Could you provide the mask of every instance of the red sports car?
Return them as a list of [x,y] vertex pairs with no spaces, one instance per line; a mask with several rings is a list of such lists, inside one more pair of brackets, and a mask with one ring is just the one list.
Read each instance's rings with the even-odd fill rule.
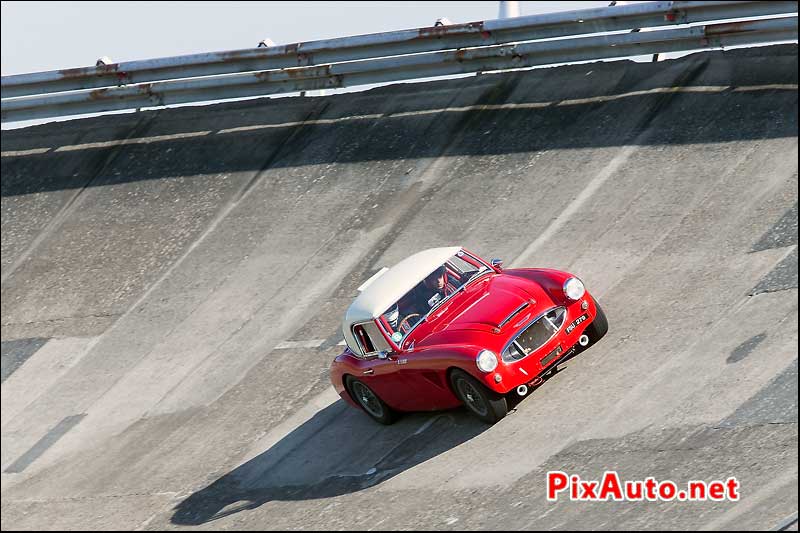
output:
[[486,261],[459,246],[426,250],[410,256],[390,269],[384,268],[359,287],[360,292],[346,312],[342,327],[347,347],[334,361],[331,368],[332,384],[343,399],[383,424],[392,424],[398,412],[440,410],[464,405],[481,420],[491,424],[504,417],[508,410],[506,395],[513,392],[523,397],[563,360],[597,342],[607,332],[608,324],[603,311],[578,278],[567,273],[549,269],[503,269],[501,260]]

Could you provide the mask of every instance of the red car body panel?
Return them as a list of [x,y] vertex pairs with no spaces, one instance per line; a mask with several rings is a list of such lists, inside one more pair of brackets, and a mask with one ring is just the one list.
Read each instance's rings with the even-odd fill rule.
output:
[[[573,276],[569,273],[548,269],[502,269],[497,268],[466,286],[463,291],[434,311],[427,321],[420,323],[387,359],[356,357],[348,348],[334,360],[331,369],[331,383],[345,401],[358,408],[343,384],[347,375],[352,376],[366,383],[392,408],[398,411],[422,411],[452,408],[462,404],[450,388],[448,372],[455,367],[466,371],[497,393],[505,394],[523,384],[530,384],[570,353],[587,327],[594,321],[598,310],[588,290],[579,301],[568,300],[563,291],[564,282]],[[517,335],[544,313],[558,306],[566,308],[566,317],[561,328],[544,344],[520,361],[504,362],[500,354]],[[499,363],[494,372],[484,373],[477,368],[475,358],[482,349],[489,349],[498,355]],[[543,362],[559,345],[562,349],[557,355]],[[580,317],[584,320],[567,332],[568,326]],[[526,303],[524,309],[507,321],[508,317]]]

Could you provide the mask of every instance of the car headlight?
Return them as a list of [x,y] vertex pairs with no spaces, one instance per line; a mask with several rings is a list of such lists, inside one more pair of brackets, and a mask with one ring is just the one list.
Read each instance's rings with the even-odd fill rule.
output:
[[498,360],[496,354],[489,350],[484,349],[479,352],[476,359],[476,363],[478,367],[482,372],[487,373],[492,372],[496,368],[498,364]]
[[570,277],[564,284],[563,289],[565,296],[571,300],[575,301],[579,300],[584,296],[585,292],[585,288],[582,282],[578,279],[574,277]]

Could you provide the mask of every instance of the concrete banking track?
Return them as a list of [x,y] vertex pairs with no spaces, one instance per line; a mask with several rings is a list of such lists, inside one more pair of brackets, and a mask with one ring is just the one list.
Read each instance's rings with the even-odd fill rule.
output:
[[[2,132],[2,528],[276,529],[281,528],[797,528],[797,49],[795,45],[698,54],[661,63],[595,63],[421,84],[403,84],[333,97],[261,100],[77,120]],[[376,270],[422,248],[456,243],[511,265],[549,266],[575,272],[600,297],[612,326],[603,342],[569,363],[497,425],[488,428],[460,411],[408,415],[392,427],[381,427],[337,399],[328,382],[328,366],[340,348],[339,320],[359,284]],[[552,468],[593,479],[614,468],[626,479],[710,480],[738,476],[743,494],[738,503],[547,503],[543,475]]]

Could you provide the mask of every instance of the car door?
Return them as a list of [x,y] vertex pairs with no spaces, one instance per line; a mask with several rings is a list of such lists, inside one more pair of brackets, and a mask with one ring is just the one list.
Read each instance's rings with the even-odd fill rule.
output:
[[452,393],[447,382],[447,366],[441,353],[435,349],[426,349],[416,350],[412,349],[398,357],[399,379],[406,388],[406,396],[408,400],[406,404],[408,410],[419,411],[434,410],[453,407],[460,404]]
[[355,376],[366,384],[382,399],[391,407],[401,410],[407,410],[410,402],[408,387],[399,371],[404,359],[400,353],[394,351],[373,321],[353,325],[353,333],[362,351],[358,366],[361,375]]

